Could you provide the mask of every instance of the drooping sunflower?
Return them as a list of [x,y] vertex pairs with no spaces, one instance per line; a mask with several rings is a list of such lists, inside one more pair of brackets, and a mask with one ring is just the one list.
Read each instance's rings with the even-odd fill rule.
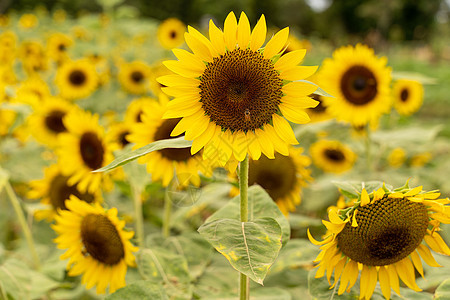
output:
[[72,61],[73,60],[66,61],[58,68],[55,80],[55,82],[59,90],[61,97],[71,100],[75,100],[88,97],[97,89],[98,83],[98,75],[94,65],[90,63],[88,59],[79,59]]
[[326,172],[338,173],[342,173],[351,169],[356,159],[356,155],[349,147],[342,143],[336,140],[320,140],[310,145],[310,154],[315,165],[321,169]]
[[151,73],[150,68],[146,63],[139,61],[135,61],[127,63],[125,62],[120,64],[119,68],[118,79],[122,86],[124,90],[132,94],[140,95],[146,93],[148,89],[148,81]]
[[310,119],[303,109],[317,105],[316,101],[307,96],[318,88],[314,85],[298,81],[310,77],[318,67],[297,66],[304,57],[306,50],[299,50],[283,55],[289,33],[289,28],[281,29],[261,50],[266,38],[266,23],[263,15],[251,33],[248,17],[242,12],[238,23],[233,12],[226,17],[223,33],[210,19],[209,28],[209,40],[190,25],[185,36],[185,41],[193,53],[180,49],[172,49],[178,61],[165,61],[165,66],[176,74],[161,77],[157,80],[168,87],[162,89],[168,95],[176,97],[168,105],[164,118],[182,118],[172,133],[174,137],[186,131],[186,139],[194,141],[191,150],[193,155],[204,147],[203,158],[217,161],[223,167],[231,158],[241,162],[248,153],[256,161],[263,152],[268,158],[274,158],[274,151],[288,156],[288,145],[298,144],[288,120],[297,123],[307,123]]
[[61,63],[69,58],[67,51],[72,44],[73,44],[73,40],[68,36],[62,33],[55,33],[51,35],[50,36],[47,41],[47,52],[48,56],[56,62]]
[[157,37],[159,42],[163,48],[168,49],[172,49],[181,46],[184,42],[184,34],[186,31],[186,25],[177,18],[168,18],[160,23],[157,30]]
[[399,277],[406,286],[415,291],[421,291],[415,281],[415,269],[422,277],[424,276],[421,258],[429,265],[433,267],[439,267],[438,263],[434,259],[429,248],[439,253],[450,255],[450,250],[438,232],[440,223],[450,224],[450,199],[438,199],[440,195],[439,191],[422,192],[422,186],[411,189],[406,185],[393,191],[384,186],[369,193],[363,188],[354,206],[342,210],[330,209],[328,215],[329,221],[322,221],[328,230],[328,234],[323,241],[316,241],[308,231],[309,240],[316,245],[320,245],[322,250],[315,261],[319,263],[316,278],[326,276],[331,286],[331,276],[334,271],[334,281],[332,288],[339,282],[338,295],[350,290],[356,282],[360,271],[360,299],[370,299],[378,280],[385,299],[390,299],[391,293],[391,287],[400,296]]
[[[249,164],[249,176],[248,181],[249,185],[257,184],[264,188],[275,202],[283,213],[285,215],[295,211],[297,206],[301,203],[301,189],[306,186],[312,181],[311,172],[308,167],[311,163],[311,159],[302,154],[303,148],[295,148],[291,146],[289,149],[289,156],[284,156],[280,154],[276,153],[274,159],[269,159],[263,156],[258,160],[254,160],[250,159]],[[234,187],[231,192],[231,196],[239,195],[239,189]]]
[[104,129],[98,123],[99,119],[99,115],[93,115],[88,112],[81,110],[77,110],[65,116],[63,123],[67,131],[58,135],[58,145],[56,151],[63,175],[70,177],[67,183],[73,185],[78,183],[78,189],[82,192],[88,192],[92,193],[101,188],[108,190],[111,188],[110,173],[93,173],[91,172],[106,165],[113,160],[110,143],[105,138]]
[[133,246],[130,240],[135,232],[124,230],[125,222],[120,220],[117,216],[118,212],[116,208],[112,208],[106,211],[97,203],[91,205],[72,195],[70,199],[65,202],[67,210],[59,210],[59,214],[55,218],[56,222],[52,227],[58,235],[54,241],[59,249],[67,249],[60,259],[69,259],[67,267],[69,276],[78,276],[82,274],[82,282],[89,289],[95,286],[97,294],[104,294],[108,285],[110,293],[126,285],[125,278],[128,266],[135,267],[135,259],[133,252],[139,251],[137,247]]
[[348,122],[353,125],[360,126],[372,121],[376,121],[383,113],[387,113],[391,108],[390,82],[391,80],[391,68],[386,66],[387,62],[386,56],[378,58],[375,54],[373,50],[365,45],[357,44],[355,47],[351,46],[342,47],[334,51],[333,58],[328,58],[324,60],[321,68],[318,73],[318,79],[323,89],[328,93],[334,96],[333,101],[329,102],[328,110],[336,119]]
[[[200,180],[199,171],[209,170],[199,154],[191,155],[190,148],[168,148],[152,152],[138,159],[138,162],[147,164],[147,171],[152,174],[152,181],[161,181],[163,186],[168,186],[174,177],[177,180],[180,186],[186,186],[190,183],[196,186],[200,186]],[[159,102],[155,101],[148,106],[143,108],[143,113],[141,116],[142,122],[132,124],[131,133],[126,137],[130,142],[135,143],[135,148],[140,148],[152,142],[160,140],[174,138],[170,134],[181,119],[163,119],[162,117],[166,111],[166,106],[168,101],[167,97],[161,94]]]
[[44,178],[40,180],[35,180],[30,182],[31,189],[28,193],[28,198],[33,199],[41,199],[41,204],[45,205],[48,208],[36,210],[34,215],[37,220],[41,220],[45,219],[48,221],[53,221],[58,209],[67,210],[65,203],[70,197],[71,194],[88,203],[102,202],[102,197],[100,189],[94,192],[95,193],[80,192],[76,184],[72,185],[68,184],[68,177],[63,175],[59,166],[56,164],[49,167],[44,170]]
[[423,86],[420,82],[412,80],[408,80],[402,79],[394,82],[393,88],[394,106],[397,112],[401,115],[407,116],[412,114],[416,112],[421,106],[423,102],[423,98],[424,92]]
[[28,118],[28,123],[30,132],[35,139],[39,142],[53,148],[58,144],[57,139],[58,135],[68,131],[64,124],[63,119],[70,112],[77,109],[75,105],[61,98],[55,97],[48,97],[38,105],[36,107],[33,112]]

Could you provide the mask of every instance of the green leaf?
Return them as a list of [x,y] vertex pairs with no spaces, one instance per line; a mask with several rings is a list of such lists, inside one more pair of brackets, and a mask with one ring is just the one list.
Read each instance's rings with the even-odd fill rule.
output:
[[435,292],[434,297],[435,300],[439,300],[450,299],[450,279],[446,279],[438,286]]
[[169,299],[163,287],[158,283],[147,280],[140,281],[134,282],[118,290],[114,293],[106,297],[105,300],[133,300],[137,299],[144,300],[164,300]]
[[[355,181],[333,181],[333,182],[340,190],[340,191],[343,195],[352,199],[357,199],[361,193],[362,191],[363,186],[369,194],[374,191],[375,191],[381,187],[383,187],[383,182],[379,181],[369,181],[365,182]],[[391,188],[391,186],[387,185],[386,186],[386,187]]]
[[313,261],[318,255],[319,251],[315,245],[305,239],[293,239],[288,242],[286,246],[282,248],[276,261],[270,270],[270,276],[278,272],[280,272],[286,269],[305,267],[310,267],[313,265]]
[[141,275],[147,280],[159,283],[163,286],[167,294],[172,298],[174,297],[178,299],[191,299],[192,293],[190,284],[191,278],[189,273],[187,261],[184,256],[173,253],[164,248],[152,247],[152,249],[142,249],[139,255],[138,266]]
[[[269,195],[260,185],[251,185],[248,190],[248,201],[249,221],[266,217],[273,218],[277,221],[282,231],[282,240],[283,246],[290,239],[290,227],[289,222]],[[208,218],[205,222],[206,223],[221,219],[228,218],[240,220],[240,196],[237,196],[231,200],[223,207]]]
[[30,294],[31,285],[31,281],[30,270],[26,264],[16,259],[9,259],[3,263],[0,267],[0,289],[4,299],[31,299]]
[[156,141],[133,151],[124,154],[120,156],[114,160],[109,164],[99,169],[92,171],[95,172],[103,172],[111,170],[123,165],[138,158],[154,151],[169,148],[184,148],[192,146],[192,141],[188,141],[183,138],[185,137],[177,137],[179,138],[168,139]]
[[[309,272],[308,279],[308,284],[309,292],[313,299],[318,300],[327,300],[331,299],[348,300],[352,299],[353,300],[358,299],[358,293],[355,292],[353,287],[349,293],[345,292],[341,295],[336,294],[340,285],[338,284],[332,289],[330,289],[330,285],[327,280],[325,276],[319,278],[315,278],[315,276],[317,269],[314,269]],[[354,286],[359,286],[358,281]]]
[[233,219],[220,219],[202,225],[198,230],[201,235],[213,245],[215,249],[225,256],[230,263],[235,269],[244,274],[259,284],[263,284],[263,281],[270,267],[276,259],[281,248],[281,227],[275,219],[271,218],[262,218],[249,222],[243,222]]
[[39,272],[29,270],[29,275],[31,279],[31,287],[30,294],[32,299],[43,299],[49,291],[59,286],[59,282],[56,281]]

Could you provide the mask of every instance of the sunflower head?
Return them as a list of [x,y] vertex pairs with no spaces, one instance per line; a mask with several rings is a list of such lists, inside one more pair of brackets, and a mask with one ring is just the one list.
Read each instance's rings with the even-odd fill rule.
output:
[[393,89],[394,106],[399,114],[407,116],[412,114],[416,112],[421,106],[423,102],[424,91],[423,86],[420,82],[412,80],[401,79],[394,82]]
[[282,29],[261,49],[266,39],[266,23],[263,15],[251,32],[247,16],[243,12],[238,21],[232,11],[226,18],[223,32],[210,20],[209,29],[209,39],[190,26],[185,34],[185,41],[193,53],[179,49],[172,50],[179,60],[164,62],[165,66],[175,74],[160,77],[157,81],[166,86],[162,91],[176,98],[170,102],[163,118],[181,118],[180,125],[171,135],[177,135],[184,132],[193,139],[192,154],[204,148],[203,157],[217,162],[223,166],[231,159],[242,161],[248,153],[255,161],[263,153],[270,158],[274,158],[274,151],[288,156],[288,146],[298,143],[287,120],[297,123],[306,123],[310,119],[303,109],[317,105],[316,101],[307,96],[316,90],[317,86],[300,80],[310,77],[318,67],[297,66],[306,54],[305,48],[284,54],[289,35],[289,28]]
[[75,100],[87,97],[93,93],[98,88],[98,74],[94,65],[91,64],[88,59],[80,59],[75,61],[65,61],[58,69],[55,82],[59,89],[61,97],[68,99]]
[[186,30],[185,24],[176,18],[170,18],[165,20],[158,26],[157,35],[158,40],[162,47],[168,49],[179,47],[183,44],[184,40],[184,34]]
[[361,275],[360,298],[370,299],[375,288],[378,278],[384,297],[390,299],[391,288],[399,294],[399,278],[410,288],[416,291],[421,291],[414,279],[414,267],[423,277],[423,269],[420,257],[431,266],[439,266],[431,255],[429,248],[443,254],[450,255],[450,250],[438,233],[440,223],[450,223],[450,199],[438,199],[441,194],[437,191],[423,192],[421,186],[411,189],[407,183],[402,187],[396,189],[388,188],[385,184],[369,193],[364,187],[350,206],[343,209],[329,209],[329,221],[322,221],[329,231],[325,240],[320,242],[314,240],[308,231],[309,238],[314,243],[321,246],[322,251],[317,260],[319,269],[316,274],[317,278],[326,274],[329,282],[333,271],[335,271],[335,280],[333,288],[341,277],[338,295],[350,289],[355,283],[361,269]]
[[67,250],[60,259],[69,259],[67,267],[69,276],[83,275],[82,281],[88,289],[96,286],[97,294],[104,294],[108,285],[111,294],[117,289],[125,286],[125,276],[128,266],[135,266],[135,259],[133,253],[139,250],[129,242],[135,233],[124,230],[125,222],[119,220],[117,216],[118,212],[116,208],[112,208],[106,211],[98,204],[92,205],[80,200],[76,196],[71,196],[70,200],[66,201],[67,210],[60,210],[55,219],[56,223],[52,227],[59,236],[54,240],[58,248]]
[[378,58],[374,53],[373,49],[358,43],[355,47],[351,46],[342,47],[336,50],[333,54],[333,58],[325,59],[318,75],[320,82],[324,89],[335,97],[334,101],[330,101],[329,110],[330,114],[340,120],[345,121],[357,126],[366,124],[369,122],[377,120],[382,114],[388,112],[391,107],[390,85],[391,75],[391,69],[386,66],[387,60],[385,57]]
[[337,174],[345,172],[351,169],[356,159],[356,155],[349,147],[342,143],[336,140],[321,140],[312,144],[310,148],[310,153],[312,158],[315,165],[321,169],[326,172],[337,173]]
[[129,63],[123,62],[119,67],[118,79],[122,86],[124,90],[132,94],[140,95],[145,93],[148,89],[148,81],[151,74],[151,70],[149,66],[145,63],[140,61],[134,61]]

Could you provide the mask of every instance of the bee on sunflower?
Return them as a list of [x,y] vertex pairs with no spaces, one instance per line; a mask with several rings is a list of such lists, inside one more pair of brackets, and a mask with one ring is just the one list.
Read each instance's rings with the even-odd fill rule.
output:
[[408,288],[417,291],[422,291],[415,281],[415,269],[423,278],[424,274],[421,258],[429,265],[433,267],[439,266],[431,254],[430,250],[450,256],[450,250],[438,232],[440,223],[450,224],[450,200],[446,198],[439,199],[440,195],[439,191],[423,191],[422,186],[411,188],[407,183],[402,187],[395,189],[389,188],[384,184],[379,188],[369,192],[363,187],[353,205],[344,209],[330,209],[328,215],[328,221],[322,221],[329,231],[322,242],[314,239],[308,230],[308,237],[313,244],[320,245],[321,251],[316,260],[318,269],[315,278],[326,276],[331,286],[331,277],[334,271],[334,282],[332,288],[337,285],[339,295],[349,291],[355,284],[360,272],[360,299],[371,299],[378,280],[383,296],[389,300],[391,296],[391,288],[400,295],[399,277]]
[[177,136],[186,131],[186,138],[193,141],[190,153],[194,154],[204,148],[203,157],[216,162],[222,167],[230,160],[243,161],[248,154],[256,161],[262,154],[274,159],[274,152],[289,155],[288,145],[298,144],[288,120],[295,123],[306,123],[310,120],[304,109],[316,106],[318,102],[308,97],[317,89],[316,85],[301,80],[308,78],[318,69],[314,66],[297,66],[303,59],[306,53],[305,49],[297,50],[283,54],[289,35],[289,28],[284,28],[278,32],[261,48],[265,42],[267,29],[264,16],[261,17],[251,32],[248,17],[242,12],[238,22],[233,11],[226,18],[223,32],[210,19],[209,28],[209,40],[190,25],[184,39],[193,53],[180,49],[171,50],[179,60],[165,61],[165,66],[175,74],[160,77],[157,81],[166,86],[163,90],[166,94],[175,97],[168,105],[164,118],[181,118],[171,135]]

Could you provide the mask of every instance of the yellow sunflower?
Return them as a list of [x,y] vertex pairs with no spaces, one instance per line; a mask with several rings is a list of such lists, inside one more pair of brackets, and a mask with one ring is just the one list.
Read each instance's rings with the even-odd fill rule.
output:
[[425,152],[418,153],[412,156],[410,160],[410,166],[413,167],[422,167],[432,160],[433,157],[431,153],[427,151]]
[[46,55],[44,47],[38,42],[34,41],[24,41],[19,48],[19,52],[18,56],[21,60],[22,66],[25,71],[29,76],[34,75],[37,73],[48,69],[48,59]]
[[70,60],[65,62],[58,68],[55,80],[57,86],[62,97],[67,99],[74,100],[88,97],[97,89],[98,83],[98,75],[94,65],[90,63],[88,59],[73,60],[75,61]]
[[301,40],[296,37],[297,36],[291,35],[288,39],[287,46],[285,51],[286,53],[289,52],[301,49],[305,49],[308,51],[310,51],[312,46],[310,41],[303,39]]
[[399,147],[392,149],[387,158],[388,162],[391,167],[397,168],[403,165],[406,160],[406,151],[402,148]]
[[429,265],[433,267],[439,266],[432,256],[429,248],[439,253],[450,255],[450,250],[438,233],[440,223],[450,224],[450,199],[438,199],[440,195],[439,191],[422,192],[422,186],[410,189],[407,184],[403,187],[392,191],[384,187],[370,193],[363,189],[354,206],[343,210],[330,209],[328,215],[329,221],[322,221],[328,230],[328,234],[323,241],[316,241],[308,231],[308,236],[311,242],[316,245],[321,245],[321,251],[315,261],[319,263],[316,278],[324,277],[326,273],[329,284],[333,271],[335,280],[331,288],[339,282],[338,295],[350,290],[356,282],[360,271],[360,299],[370,299],[377,283],[379,281],[383,296],[389,300],[391,295],[391,288],[400,296],[399,277],[406,286],[415,291],[421,291],[415,281],[415,268],[422,277],[424,276],[421,258]]
[[72,195],[66,203],[67,210],[59,210],[59,214],[55,217],[56,223],[52,227],[58,235],[54,241],[59,249],[67,249],[60,259],[69,259],[67,267],[69,276],[77,276],[83,274],[82,282],[89,289],[95,286],[97,294],[104,294],[108,285],[110,293],[126,285],[125,278],[128,266],[135,267],[135,258],[132,252],[137,252],[138,248],[132,245],[130,241],[135,232],[124,230],[125,221],[119,221],[117,208],[112,208],[106,211],[97,203],[91,205]]
[[394,106],[399,114],[407,116],[412,114],[416,112],[421,106],[423,102],[424,91],[423,86],[420,82],[412,80],[398,80],[394,82],[393,89]]
[[139,61],[135,61],[128,63],[121,63],[119,67],[118,79],[124,90],[132,94],[140,95],[146,93],[148,89],[148,81],[151,74],[150,67],[146,63]]
[[75,105],[61,98],[53,97],[48,97],[37,106],[28,118],[28,125],[32,136],[39,142],[54,148],[57,144],[57,139],[58,135],[68,131],[63,122],[64,117],[77,108]]
[[26,79],[26,80],[22,81],[20,85],[16,91],[16,98],[19,102],[31,105],[34,108],[38,108],[43,102],[47,98],[51,96],[50,88],[44,80],[39,76],[35,75]]
[[378,58],[374,53],[373,49],[358,43],[355,47],[351,46],[342,47],[334,51],[332,59],[328,58],[324,60],[321,68],[318,74],[318,79],[323,89],[335,97],[329,103],[328,112],[339,120],[345,121],[357,126],[363,125],[376,120],[384,113],[388,113],[391,108],[390,84],[391,78],[391,68],[386,66],[387,61],[386,57]]
[[144,109],[144,108],[149,106],[153,103],[157,101],[156,99],[148,97],[140,97],[142,98],[135,99],[131,101],[126,110],[125,113],[124,121],[131,124],[134,123],[138,123],[142,122],[142,116]]
[[[6,109],[0,108],[0,121],[1,119],[0,126],[0,136],[4,136],[8,134],[11,126],[14,124],[17,115],[14,111]],[[2,102],[0,100],[0,106]]]
[[342,173],[351,169],[356,159],[356,155],[349,147],[342,143],[336,140],[321,140],[314,143],[310,146],[310,154],[315,165],[321,169],[326,172],[338,173]]
[[[139,158],[138,162],[147,164],[147,171],[152,174],[152,181],[161,181],[163,186],[168,186],[174,177],[178,180],[180,186],[186,186],[190,183],[196,186],[200,186],[200,181],[199,170],[203,167],[203,161],[200,154],[191,155],[190,148],[169,148],[156,151]],[[150,105],[143,108],[142,123],[136,123],[132,125],[131,134],[126,137],[130,142],[135,143],[135,148],[139,148],[155,141],[172,138],[170,134],[180,120],[178,119],[161,119],[166,111],[166,106],[168,101],[167,97],[162,94],[160,96],[160,102],[154,102]]]
[[184,39],[193,53],[180,49],[172,49],[178,61],[168,61],[164,63],[168,69],[176,73],[158,78],[159,83],[168,86],[162,89],[166,94],[176,97],[168,105],[164,118],[182,118],[172,133],[174,137],[186,131],[186,139],[194,141],[191,149],[192,155],[204,148],[203,156],[223,166],[231,159],[242,161],[248,153],[256,161],[263,152],[268,158],[274,158],[274,151],[288,156],[288,145],[298,144],[288,120],[297,123],[307,123],[310,119],[303,109],[317,105],[316,101],[307,96],[318,88],[306,82],[298,81],[309,77],[316,71],[317,67],[298,66],[307,50],[299,50],[283,55],[289,33],[289,28],[281,29],[261,50],[266,38],[266,23],[263,15],[251,33],[248,17],[242,12],[238,23],[233,12],[226,17],[223,33],[210,19],[208,39],[190,25]]
[[28,198],[33,199],[41,199],[41,203],[48,208],[37,210],[34,215],[37,220],[41,220],[45,219],[48,221],[53,221],[58,209],[67,210],[65,203],[69,198],[71,194],[88,203],[102,202],[102,197],[100,189],[94,192],[95,193],[80,192],[76,184],[72,185],[68,184],[68,177],[63,175],[59,166],[57,165],[52,165],[44,170],[44,178],[40,180],[35,180],[30,182],[31,189],[28,193]]
[[[263,156],[258,160],[254,160],[250,159],[249,164],[249,185],[257,184],[264,188],[275,202],[283,213],[285,215],[295,211],[297,206],[301,203],[301,191],[303,187],[307,186],[308,182],[312,182],[311,171],[307,168],[311,163],[311,159],[303,154],[302,156],[303,149],[289,146],[289,156],[284,156],[276,153],[274,159],[269,159]],[[235,196],[239,194],[239,188],[233,187],[230,195]]]
[[110,140],[112,145],[111,146],[112,151],[122,149],[130,143],[128,139],[128,135],[130,134],[132,126],[130,122],[115,122],[111,124],[110,123],[109,128],[107,135],[109,136],[108,140]]
[[158,78],[162,76],[171,74],[172,72],[169,70],[167,68],[162,62],[159,62],[152,67],[152,75],[151,75],[149,80],[150,84],[150,88],[154,95],[158,96],[162,91],[163,93],[162,88],[166,86],[162,84],[157,81],[157,77]]
[[58,63],[61,63],[69,58],[68,54],[67,53],[68,48],[73,45],[73,40],[68,36],[62,33],[55,33],[51,35],[50,36],[47,41],[47,53],[49,57]]
[[58,146],[56,151],[63,175],[70,177],[68,183],[72,185],[78,183],[78,187],[81,192],[88,192],[92,193],[101,187],[106,190],[111,189],[111,182],[110,180],[111,172],[105,173],[93,173],[91,172],[102,167],[110,163],[113,159],[110,144],[105,138],[104,129],[98,124],[99,116],[93,115],[88,112],[77,110],[69,114],[62,120],[67,132],[58,135]]
[[19,27],[21,27],[23,29],[30,29],[36,27],[39,23],[39,21],[36,15],[27,13],[22,15],[19,20]]
[[16,45],[17,37],[15,33],[11,31],[5,31],[0,34],[0,61],[2,65],[5,64],[11,64],[14,60],[16,53]]
[[181,46],[184,42],[184,34],[186,31],[186,25],[182,22],[176,18],[170,18],[161,22],[158,27],[157,32],[157,37],[159,42],[163,48],[170,49],[176,48]]

